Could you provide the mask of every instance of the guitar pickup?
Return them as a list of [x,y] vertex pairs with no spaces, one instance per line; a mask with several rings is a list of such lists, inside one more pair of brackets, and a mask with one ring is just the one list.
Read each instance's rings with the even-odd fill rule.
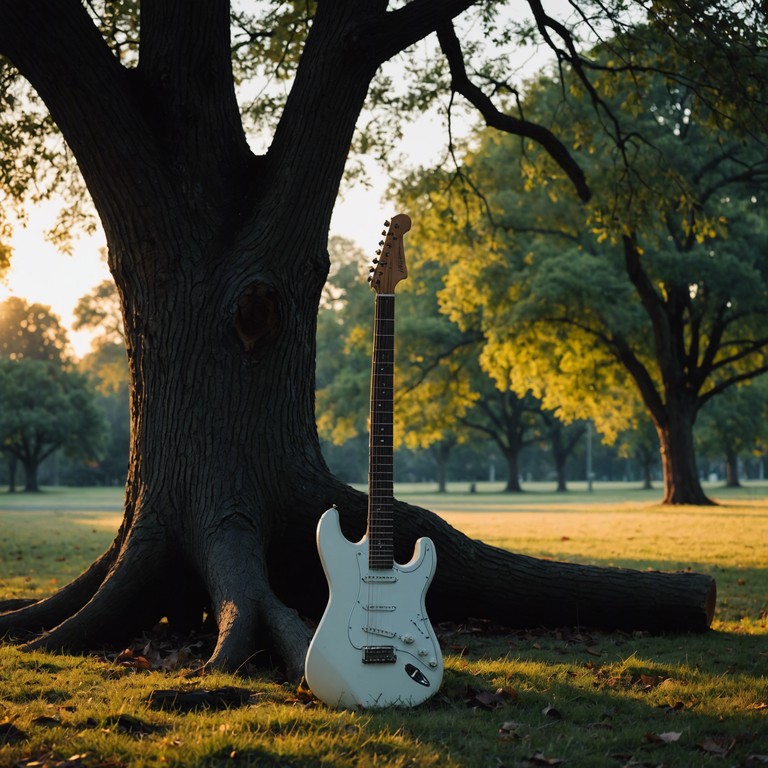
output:
[[371,611],[377,611],[392,612],[396,610],[396,605],[374,604],[371,604],[363,606],[364,610]]
[[396,656],[394,646],[364,646],[362,661],[365,664],[381,664],[396,663]]
[[387,630],[381,628],[366,626],[362,628],[363,632],[376,635],[392,638],[396,637],[396,632]]
[[398,580],[396,576],[388,575],[371,575],[369,574],[362,577],[362,581],[366,583],[394,583]]

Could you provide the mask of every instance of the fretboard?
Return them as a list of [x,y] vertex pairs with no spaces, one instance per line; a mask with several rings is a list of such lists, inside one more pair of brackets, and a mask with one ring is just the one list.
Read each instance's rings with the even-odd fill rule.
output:
[[394,294],[377,294],[375,300],[375,311],[371,385],[371,398],[369,447],[369,499],[368,516],[369,568],[374,569],[391,569],[393,564],[393,424],[394,401],[394,324],[395,302]]

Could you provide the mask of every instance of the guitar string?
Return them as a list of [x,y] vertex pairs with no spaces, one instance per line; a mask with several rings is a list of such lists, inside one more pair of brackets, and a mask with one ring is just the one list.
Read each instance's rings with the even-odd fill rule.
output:
[[[374,343],[370,436],[370,476],[369,503],[371,507],[369,539],[369,553],[368,612],[368,622],[373,631],[370,645],[384,645],[387,638],[384,632],[391,631],[392,627],[387,625],[389,612],[376,607],[386,604],[385,595],[392,591],[384,588],[385,583],[378,580],[385,565],[392,567],[391,539],[392,533],[390,517],[391,512],[392,455],[394,344],[394,295],[377,294],[375,304]],[[386,533],[388,548],[384,551]]]

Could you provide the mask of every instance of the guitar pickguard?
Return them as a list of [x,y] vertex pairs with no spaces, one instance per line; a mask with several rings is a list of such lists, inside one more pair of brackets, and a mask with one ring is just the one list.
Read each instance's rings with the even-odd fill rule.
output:
[[436,566],[434,544],[427,538],[418,539],[411,562],[403,565],[395,563],[390,570],[368,569],[368,543],[366,538],[356,543],[349,542],[340,531],[337,509],[330,509],[321,518],[317,531],[318,549],[329,586],[329,599],[325,612],[312,640],[306,657],[305,672],[309,687],[318,698],[332,706],[375,708],[394,706],[416,706],[434,694],[442,682],[443,666],[440,648],[424,608],[424,598]]
[[[391,653],[386,654],[389,664],[402,654],[407,654],[420,664],[436,665],[436,641],[423,604],[423,598],[433,574],[434,551],[431,541],[421,539],[411,562],[404,566],[395,563],[392,568],[385,571],[371,570],[368,566],[365,550],[359,549],[356,554],[359,576],[357,598],[352,608],[348,624],[349,640],[352,646],[363,651],[369,648],[391,648]],[[369,663],[363,654],[364,663]]]

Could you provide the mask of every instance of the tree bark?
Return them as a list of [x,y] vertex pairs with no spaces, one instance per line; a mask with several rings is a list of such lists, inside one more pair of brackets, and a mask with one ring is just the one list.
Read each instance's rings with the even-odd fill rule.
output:
[[522,493],[522,489],[519,478],[519,451],[512,449],[505,449],[503,454],[507,464],[507,481],[504,489],[505,493]]
[[737,488],[741,486],[739,475],[738,462],[738,455],[733,449],[729,448],[726,451],[725,466],[726,482],[726,486],[730,488]]
[[18,462],[15,454],[9,452],[8,457],[9,493],[16,493],[16,478]]
[[666,407],[663,421],[657,426],[664,477],[665,494],[663,504],[686,504],[709,505],[714,504],[703,491],[697,469],[693,441],[693,425],[694,415],[684,400]]
[[29,493],[36,493],[40,490],[38,482],[38,473],[39,463],[35,457],[29,457],[22,460],[22,463],[25,475],[25,481],[24,492]]

